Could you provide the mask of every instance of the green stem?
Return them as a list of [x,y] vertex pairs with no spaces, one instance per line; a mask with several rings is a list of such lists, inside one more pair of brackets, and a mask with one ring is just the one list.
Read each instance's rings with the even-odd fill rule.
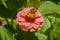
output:
[[53,40],[53,27],[51,27],[50,30],[50,40]]
[[10,26],[9,22],[8,22],[7,18],[5,18],[8,25]]
[[31,0],[27,0],[27,7],[29,7],[29,1]]
[[13,25],[13,20],[12,18],[11,25],[12,27]]
[[28,34],[28,32],[24,32],[24,40],[27,40]]

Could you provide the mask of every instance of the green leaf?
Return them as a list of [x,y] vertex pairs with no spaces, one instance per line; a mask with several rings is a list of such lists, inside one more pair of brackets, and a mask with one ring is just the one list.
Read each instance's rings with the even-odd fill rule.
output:
[[27,6],[38,8],[40,4],[40,0],[29,0],[27,4],[29,5]]
[[47,17],[51,23],[51,24],[55,23],[55,17],[51,15],[48,15]]
[[5,2],[5,0],[1,0],[2,4],[7,8],[8,8]]
[[15,9],[11,10],[4,7],[5,6],[0,6],[0,17],[7,18],[14,18],[12,19],[16,18],[16,16],[17,10]]
[[40,31],[43,33],[48,29],[52,26],[51,25],[49,21],[45,16],[44,18],[44,22],[45,20],[44,25]]
[[35,36],[37,36],[39,40],[47,40],[47,36],[39,32],[35,32]]
[[17,25],[17,24],[16,20],[13,20],[13,26],[15,30]]
[[60,2],[58,2],[58,3],[60,7]]
[[9,9],[16,9],[17,5],[16,0],[7,0],[6,2],[6,6],[7,5]]
[[15,39],[12,35],[7,29],[2,26],[0,26],[0,33],[2,40],[8,39],[6,40],[15,40]]
[[5,36],[1,34],[1,40],[6,40]]
[[56,40],[60,40],[60,23],[54,23],[53,26],[54,37]]
[[4,35],[1,35],[1,32],[0,35],[1,40],[6,40]]
[[60,7],[54,3],[50,1],[43,1],[45,2],[41,2],[41,4],[38,9],[39,10],[40,10],[43,15],[51,14],[52,13],[57,12],[57,13],[60,11]]

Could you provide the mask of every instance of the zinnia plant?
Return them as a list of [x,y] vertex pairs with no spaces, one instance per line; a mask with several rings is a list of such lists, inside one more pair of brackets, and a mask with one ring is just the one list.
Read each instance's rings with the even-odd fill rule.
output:
[[35,32],[33,31],[40,30],[41,29],[44,23],[44,19],[39,10],[36,9],[32,7],[33,8],[24,8],[21,12],[20,10],[17,14],[17,19],[16,17],[17,23],[18,23],[20,28],[22,29],[20,30],[26,31]]
[[60,0],[0,0],[0,40],[60,40]]

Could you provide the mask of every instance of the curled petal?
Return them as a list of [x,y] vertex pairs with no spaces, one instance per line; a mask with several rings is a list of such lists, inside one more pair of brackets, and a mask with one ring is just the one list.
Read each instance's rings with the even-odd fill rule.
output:
[[31,30],[30,28],[30,32],[34,32],[36,30],[32,28]]
[[41,28],[38,28],[38,30],[41,30]]
[[29,11],[30,11],[31,8],[26,8],[23,10],[25,14],[26,13]]
[[15,20],[20,21],[24,21],[26,20],[22,17],[19,17]]
[[25,25],[27,23],[25,22],[19,22],[19,25]]
[[26,16],[26,12],[25,14],[24,11],[20,11],[19,13],[18,11],[17,17],[24,16],[22,17]]
[[41,14],[37,9],[37,12],[35,13],[37,17],[38,15],[40,18]]
[[19,25],[22,25],[23,27],[23,25],[27,27],[28,27],[32,24],[28,22],[20,22]]
[[41,18],[38,18],[34,21],[37,22],[43,22],[44,21],[43,17],[39,17]]
[[32,23],[29,28],[29,29],[33,27],[33,28],[37,29],[39,26],[39,25]]
[[32,23],[26,22],[25,26],[29,27],[31,24]]
[[21,28],[20,26],[21,30],[28,31],[27,27],[25,26],[21,26],[20,24]]

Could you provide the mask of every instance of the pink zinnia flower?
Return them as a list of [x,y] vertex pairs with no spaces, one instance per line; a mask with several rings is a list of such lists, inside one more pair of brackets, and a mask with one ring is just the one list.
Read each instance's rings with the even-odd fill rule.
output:
[[20,28],[25,31],[29,31],[28,30],[32,32],[37,31],[35,30],[40,30],[44,23],[44,20],[40,12],[34,8],[27,8],[23,9],[23,10],[18,12],[17,15],[17,19],[16,17],[17,23],[18,23]]

